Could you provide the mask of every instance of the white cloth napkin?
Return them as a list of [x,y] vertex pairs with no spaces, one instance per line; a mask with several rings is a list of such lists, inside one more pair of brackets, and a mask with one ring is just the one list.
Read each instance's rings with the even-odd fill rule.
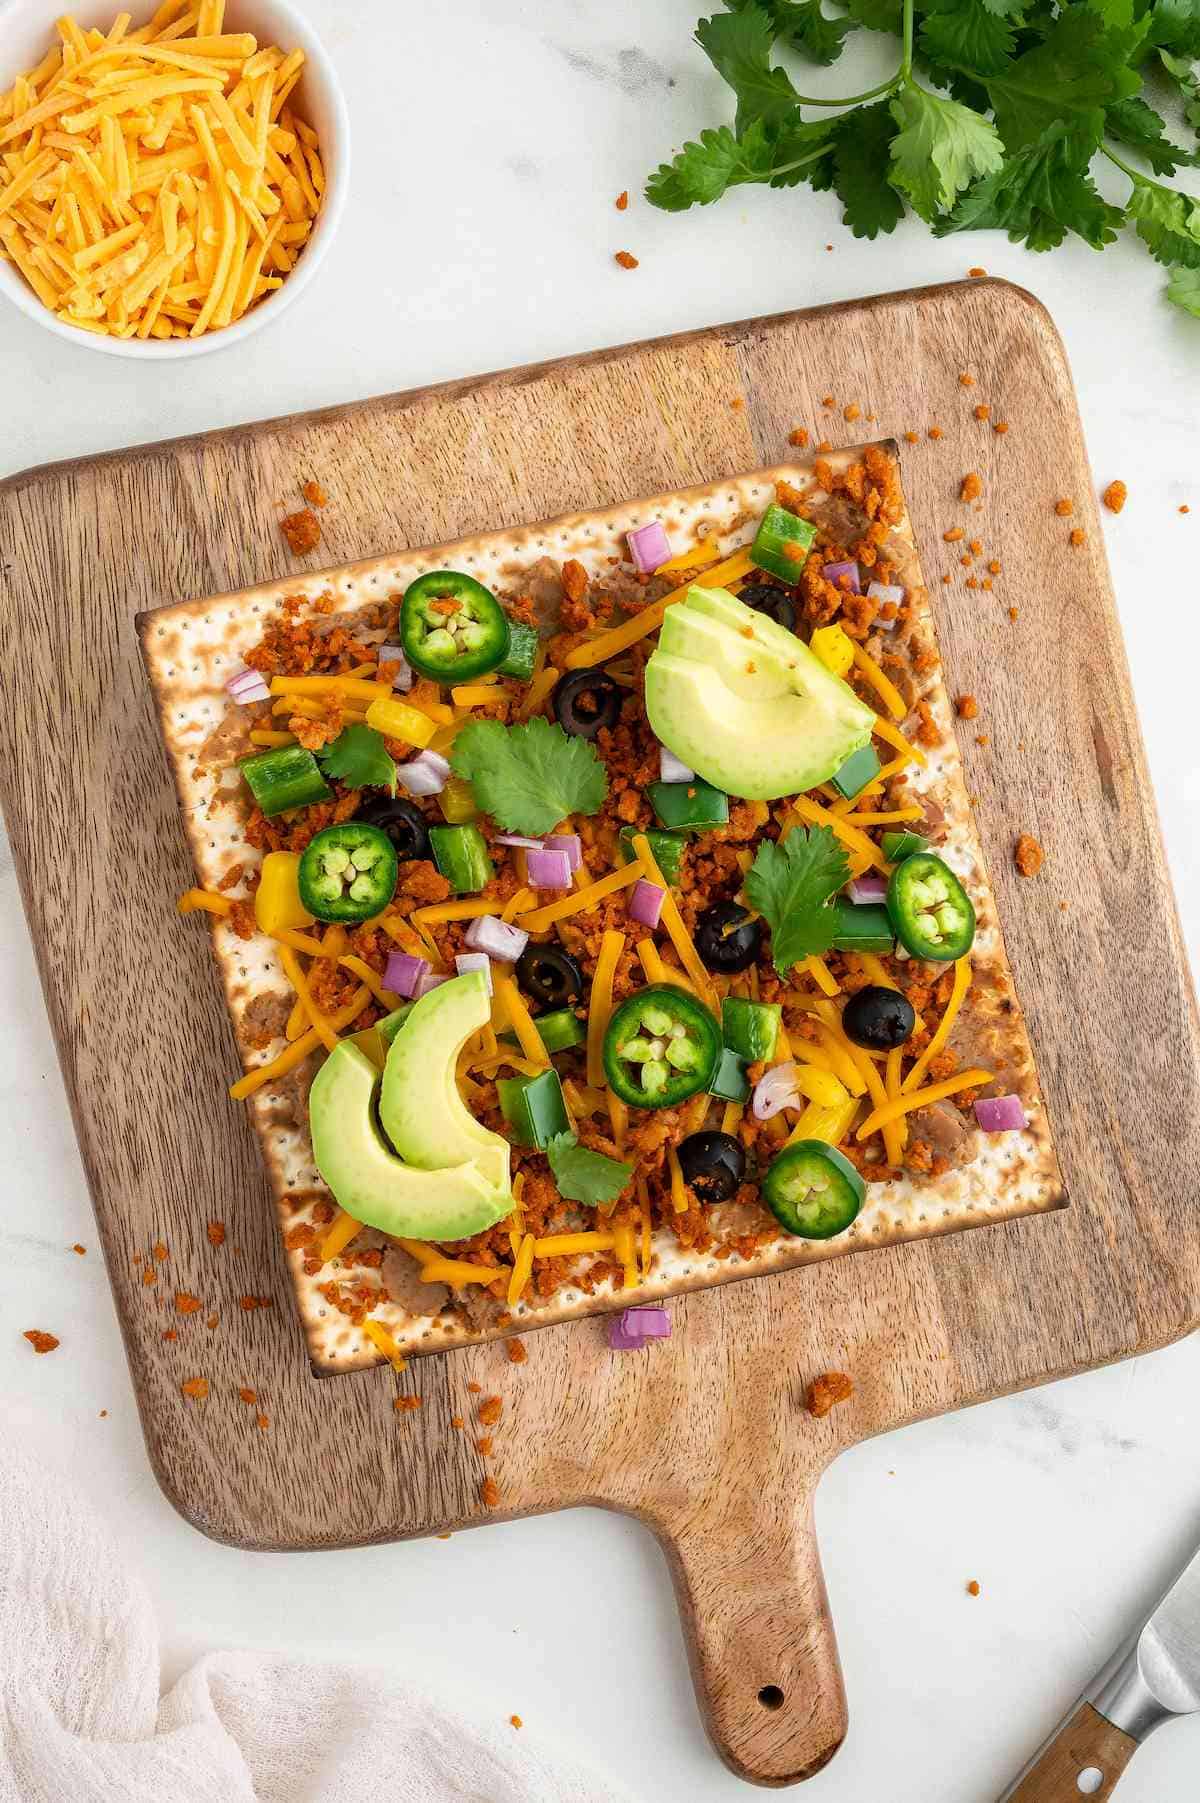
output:
[[39,1472],[10,1442],[0,1457],[0,1803],[631,1803],[627,1795],[567,1760],[549,1759],[511,1726],[479,1729],[414,1689],[357,1667],[315,1664],[278,1655],[228,1651],[204,1656],[161,1698],[158,1634],[148,1597],[98,1518],[62,1474]]

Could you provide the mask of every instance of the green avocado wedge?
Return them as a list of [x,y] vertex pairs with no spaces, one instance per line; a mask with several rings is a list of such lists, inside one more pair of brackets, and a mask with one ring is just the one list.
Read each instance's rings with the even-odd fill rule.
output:
[[380,1081],[378,1070],[360,1048],[345,1040],[329,1056],[313,1081],[309,1104],[314,1163],[339,1204],[356,1219],[394,1237],[454,1241],[484,1231],[512,1210],[511,1195],[488,1184],[472,1161],[428,1172],[403,1163],[386,1145],[374,1119],[374,1100]]
[[508,1195],[510,1191],[510,1149],[508,1141],[476,1121],[461,1099],[457,1084],[457,1061],[466,1040],[490,1021],[490,1000],[485,974],[475,969],[450,979],[419,999],[405,1018],[387,1053],[379,1104],[380,1121],[389,1141],[406,1163],[430,1172],[469,1160],[489,1186]]
[[751,800],[767,800],[804,792],[830,779],[854,752],[869,743],[876,715],[841,679],[833,675],[796,636],[726,591],[692,587],[683,601],[668,609],[645,675],[645,707],[654,735],[687,766],[724,793]]

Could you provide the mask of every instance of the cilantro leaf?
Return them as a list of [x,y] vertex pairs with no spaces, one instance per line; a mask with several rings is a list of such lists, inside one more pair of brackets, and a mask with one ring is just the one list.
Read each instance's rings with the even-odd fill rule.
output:
[[743,11],[756,4],[769,16],[775,36],[817,63],[823,65],[832,64],[841,53],[844,38],[854,27],[854,21],[847,19],[831,19],[823,13],[820,0],[723,0],[730,11]]
[[1138,235],[1159,262],[1189,269],[1200,268],[1200,200],[1148,180],[1137,180],[1127,206],[1127,217],[1134,221]]
[[1163,70],[1183,103],[1185,120],[1200,135],[1200,77],[1193,71],[1190,59],[1177,57],[1164,50],[1159,52],[1159,60]]
[[902,9],[901,0],[846,0],[847,10],[858,25],[873,31],[900,35],[902,26]]
[[892,140],[890,181],[906,196],[920,216],[930,222],[949,209],[974,178],[993,173],[1003,165],[1003,146],[993,125],[977,113],[955,101],[941,98],[908,82],[893,98],[889,106],[900,133]]
[[739,135],[752,120],[777,121],[793,111],[799,98],[785,70],[771,65],[770,57],[776,34],[770,15],[761,5],[748,4],[737,12],[719,14],[698,23],[695,38],[717,71],[738,96],[735,129]]
[[648,201],[664,210],[679,211],[696,204],[711,204],[730,188],[748,183],[768,183],[775,187],[792,186],[815,173],[825,152],[832,151],[838,122],[832,119],[803,123],[796,112],[794,118],[775,130],[755,119],[739,136],[726,127],[702,132],[700,142],[688,142],[672,162],[661,165],[649,179],[645,191]]
[[1061,11],[1042,40],[985,80],[1000,135],[1010,153],[1034,144],[1048,127],[1063,125],[1090,151],[1099,143],[1104,127],[1105,108],[1140,91],[1141,76],[1128,66],[1144,26],[1130,31],[1109,30],[1100,14],[1078,4]]
[[1087,172],[1086,154],[1081,168],[1078,145],[1062,125],[1049,129],[1036,143],[1005,159],[1003,166],[964,196],[948,219],[937,222],[935,233],[939,236],[962,230],[1003,228],[1014,242],[1024,242],[1036,252],[1059,246],[1070,229],[1097,250],[1114,240],[1124,215],[1100,196]]
[[860,108],[839,120],[833,164],[835,190],[844,207],[843,221],[857,237],[872,239],[880,232],[891,233],[904,215],[904,203],[887,178],[889,150],[895,127],[886,100]]
[[777,971],[784,977],[805,957],[827,951],[834,940],[836,914],[829,901],[849,878],[847,854],[829,827],[820,826],[807,829],[794,828],[781,842],[763,841],[745,881],[745,894],[752,908],[764,918],[771,930],[772,954]]
[[563,1199],[593,1206],[615,1200],[633,1177],[633,1166],[619,1162],[579,1144],[574,1134],[564,1132],[553,1136],[545,1149],[559,1194]]
[[1200,58],[1200,0],[1155,0],[1150,16],[1148,35],[1151,43],[1187,59]]
[[456,774],[471,782],[479,805],[505,830],[532,835],[548,832],[572,813],[592,814],[599,810],[607,793],[606,771],[590,741],[567,735],[559,725],[537,718],[509,728],[494,720],[469,723],[454,741],[451,763]]
[[1167,299],[1175,305],[1196,318],[1200,318],[1200,269],[1175,269],[1166,290]]
[[326,776],[338,778],[351,788],[384,787],[394,796],[396,788],[396,764],[386,749],[384,738],[380,732],[361,723],[346,726],[337,737],[317,753]]
[[1165,136],[1165,123],[1159,114],[1140,97],[1134,96],[1120,100],[1109,108],[1106,116],[1108,136],[1132,148],[1145,158],[1157,174],[1169,174],[1179,166],[1195,166],[1200,160],[1200,155],[1177,146]]
[[994,12],[980,0],[966,0],[966,4],[947,9],[932,10],[924,16],[918,41],[922,54],[934,65],[951,69],[967,69],[982,75],[999,73],[1012,59],[1015,45],[1015,28],[1010,20]]

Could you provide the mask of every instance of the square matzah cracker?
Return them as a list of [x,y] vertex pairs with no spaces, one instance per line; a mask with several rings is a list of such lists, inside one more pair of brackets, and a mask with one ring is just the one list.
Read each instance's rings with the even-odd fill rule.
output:
[[[466,1306],[431,1315],[421,1285],[389,1278],[391,1296],[370,1309],[405,1352],[418,1354],[808,1263],[841,1254],[1061,1207],[1065,1199],[1025,1026],[1014,992],[994,902],[966,795],[944,680],[937,666],[916,678],[916,696],[926,702],[942,738],[924,767],[908,771],[910,786],[943,825],[938,849],[970,888],[979,918],[972,959],[977,981],[949,1044],[995,1072],[999,1088],[1020,1094],[1030,1120],[1027,1132],[980,1136],[973,1161],[938,1177],[871,1185],[862,1211],[847,1233],[822,1243],[783,1236],[749,1256],[688,1255],[669,1231],[655,1231],[652,1270],[633,1293],[604,1281],[590,1294],[569,1285],[544,1302],[523,1300],[508,1315],[470,1290]],[[243,841],[231,761],[246,749],[245,715],[228,703],[223,684],[285,596],[331,596],[335,615],[346,618],[402,592],[417,576],[436,568],[462,568],[499,593],[520,592],[523,573],[544,559],[576,559],[596,578],[610,571],[630,528],[660,518],[677,553],[703,538],[728,554],[747,543],[779,480],[800,487],[812,482],[811,465],[788,465],[630,504],[376,559],[344,569],[277,582],[237,594],[179,604],[139,617],[142,645],[201,885],[214,889],[235,857],[255,857]],[[216,920],[212,939],[236,1032],[248,1066],[275,1055],[281,1041],[261,1050],[262,1028],[293,1000],[268,939],[241,940],[223,920]],[[294,1083],[256,1093],[250,1103],[285,1229],[292,1238],[309,1217],[282,1200],[300,1193],[312,1205],[322,1193]],[[331,1303],[321,1287],[340,1277],[340,1261],[306,1274],[312,1254],[298,1244],[288,1253],[313,1366],[324,1374],[380,1362],[380,1353],[358,1324]],[[933,624],[907,513],[893,528],[885,552],[907,590],[913,625],[932,641]],[[388,1246],[385,1237],[365,1229],[355,1245]],[[827,460],[842,469],[862,453],[844,450]],[[813,516],[844,501],[817,498]]]

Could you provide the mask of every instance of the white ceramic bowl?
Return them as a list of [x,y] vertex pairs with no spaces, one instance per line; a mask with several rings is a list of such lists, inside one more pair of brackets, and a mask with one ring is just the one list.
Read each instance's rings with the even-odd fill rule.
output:
[[[345,204],[350,164],[350,132],[345,100],[334,66],[309,22],[286,0],[228,0],[224,30],[254,33],[260,44],[274,43],[287,51],[300,47],[307,55],[303,74],[293,93],[297,112],[317,130],[327,182],[322,208],[301,256],[278,289],[268,294],[236,323],[195,339],[141,340],[98,335],[66,324],[44,306],[12,263],[0,261],[0,291],[31,319],[59,337],[96,352],[151,362],[192,357],[239,343],[277,318],[313,279],[335,235]],[[132,13],[135,28],[155,10],[152,0],[0,0],[0,93],[8,90],[17,74],[35,66],[55,40],[54,20],[66,10],[84,27],[108,28],[123,6]]]

